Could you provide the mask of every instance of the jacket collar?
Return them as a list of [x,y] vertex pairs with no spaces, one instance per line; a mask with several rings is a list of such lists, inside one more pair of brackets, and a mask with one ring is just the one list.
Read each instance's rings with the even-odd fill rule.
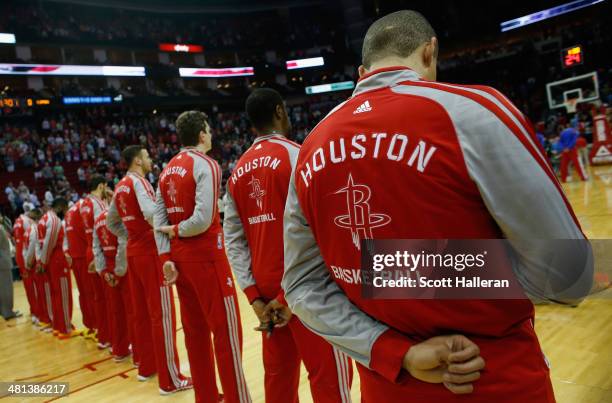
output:
[[409,80],[413,81],[421,79],[418,73],[408,67],[402,66],[395,66],[391,67],[387,67],[375,70],[365,75],[360,78],[353,93],[353,97],[362,93],[386,87],[390,87]]
[[262,141],[274,138],[285,138],[285,136],[279,133],[274,133],[274,132],[269,134],[257,137],[254,139],[253,144],[255,144],[261,141]]

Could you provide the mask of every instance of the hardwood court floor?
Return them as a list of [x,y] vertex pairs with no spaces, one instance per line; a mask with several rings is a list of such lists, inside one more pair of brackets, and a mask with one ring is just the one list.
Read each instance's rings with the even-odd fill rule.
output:
[[[70,382],[71,395],[60,400],[91,402],[193,402],[193,391],[184,392],[168,397],[159,397],[155,378],[143,384],[135,380],[136,372],[129,363],[115,364],[107,352],[99,352],[93,342],[78,338],[60,341],[33,328],[26,318],[8,322],[0,321],[0,381],[26,380],[40,382],[49,380]],[[558,403],[612,403],[612,288],[604,292],[589,298],[577,308],[554,306],[537,306],[536,328],[544,350],[552,365],[551,373]],[[592,169],[591,182],[572,182],[563,186],[587,235],[592,238],[612,238],[612,166]],[[243,356],[246,379],[254,402],[264,402],[263,375],[261,360],[260,335],[251,330],[256,324],[256,319],[242,293],[239,294],[244,336],[244,352]],[[27,303],[22,285],[19,281],[15,286],[16,309],[27,312]],[[187,373],[189,368],[184,347],[183,332],[179,329],[177,337],[182,369]],[[311,402],[306,373],[302,372],[300,387],[300,401]],[[359,402],[359,380],[356,371],[352,391],[353,402]],[[80,310],[75,306],[74,323],[81,327]],[[22,401],[35,402],[48,401],[49,398],[29,398]],[[76,303],[77,292],[75,287],[73,291]],[[5,401],[19,401],[14,398]]]

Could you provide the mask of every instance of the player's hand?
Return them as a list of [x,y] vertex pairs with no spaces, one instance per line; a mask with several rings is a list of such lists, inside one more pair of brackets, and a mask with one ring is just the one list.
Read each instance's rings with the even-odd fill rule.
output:
[[267,324],[270,320],[269,316],[266,316],[264,312],[266,305],[266,304],[262,299],[258,298],[253,301],[252,306],[253,310],[260,322],[260,324]]
[[168,225],[166,226],[162,226],[155,229],[159,232],[161,232],[167,234],[170,239],[173,239],[176,235],[174,230],[174,226]]
[[288,306],[282,304],[275,299],[273,299],[265,306],[264,314],[266,314],[270,317],[273,322],[275,327],[281,327],[286,326],[289,322],[292,316],[292,312]]
[[169,286],[175,284],[178,278],[179,274],[173,261],[166,261],[163,266],[164,284]]
[[485,363],[480,354],[478,346],[464,336],[456,335],[434,337],[412,346],[405,355],[402,366],[415,378],[425,382],[434,383],[443,383],[446,388],[455,394],[464,394],[473,392],[473,382],[480,378],[480,372],[484,367]]
[[113,273],[104,271],[106,272],[103,272],[103,277],[104,279],[110,287],[114,287],[117,285],[118,281],[114,275]]
[[23,280],[24,279],[25,279],[29,277],[30,273],[29,274],[29,269],[26,268],[21,274]]
[[66,253],[65,254],[64,253],[65,257],[65,258],[69,267],[73,266],[72,265],[72,259],[70,255]]
[[92,274],[96,272],[95,265],[94,261],[93,261],[89,263],[88,268],[88,273]]

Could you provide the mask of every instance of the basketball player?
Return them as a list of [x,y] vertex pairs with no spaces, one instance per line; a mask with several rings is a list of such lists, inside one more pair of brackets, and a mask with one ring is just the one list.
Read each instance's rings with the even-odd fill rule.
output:
[[41,326],[40,321],[41,320],[39,297],[34,279],[35,252],[35,248],[38,241],[37,234],[37,224],[42,214],[39,208],[34,208],[26,215],[31,219],[28,229],[24,231],[23,238],[23,247],[22,256],[24,267],[24,279],[27,278],[30,283],[32,299],[30,303],[31,311],[34,318],[33,324],[37,326]]
[[74,275],[79,293],[79,304],[82,314],[82,320],[86,329],[81,332],[84,337],[93,339],[95,335],[95,320],[93,279],[88,272],[88,263],[86,258],[87,250],[87,240],[84,226],[80,211],[84,199],[80,199],[70,207],[66,213],[64,221],[65,225],[63,248],[66,260]]
[[[37,307],[40,330],[46,333],[53,333],[53,321],[52,301],[50,277],[46,267],[41,264],[41,257],[42,243],[45,235],[41,233],[41,229],[45,228],[46,224],[43,220],[44,214],[36,223],[33,227],[30,234],[30,242],[33,247],[32,252],[33,281],[36,289],[37,299]],[[28,263],[30,260],[30,251],[28,251]]]
[[29,276],[29,270],[25,269],[24,254],[24,249],[27,249],[26,235],[29,231],[30,227],[34,221],[31,216],[33,211],[27,204],[24,207],[24,213],[19,216],[15,221],[13,227],[13,237],[15,241],[15,257],[23,283],[28,303],[30,307],[30,312],[32,323],[36,323],[37,319],[35,313],[36,298],[33,281],[31,276]]
[[[561,162],[560,167],[561,181],[566,182],[570,177],[568,170],[570,163],[574,166],[578,175],[582,181],[586,181],[589,178],[577,149],[578,144],[577,143],[580,136],[578,130],[574,127],[569,125],[561,131],[558,143],[557,144],[557,150],[561,155]],[[572,122],[577,125],[577,119]]]
[[110,192],[106,180],[101,176],[93,176],[89,183],[90,194],[82,200],[79,210],[85,231],[87,246],[86,254],[87,270],[93,294],[93,309],[95,317],[96,335],[99,349],[105,349],[110,347],[110,326],[107,320],[107,302],[105,299],[105,288],[104,280],[96,274],[93,252],[93,240],[94,224],[99,215],[106,209],[106,200]]
[[51,316],[54,334],[61,340],[68,339],[74,335],[71,322],[72,314],[72,290],[70,272],[62,249],[64,233],[61,220],[68,208],[68,202],[62,198],[56,198],[52,203],[52,208],[45,213],[38,224],[38,231],[40,248],[40,264],[48,276],[51,292]]
[[[221,170],[217,162],[205,155],[211,148],[211,132],[204,113],[197,111],[182,112],[176,122],[177,133],[184,148],[168,164],[160,175],[155,212],[156,238],[159,254],[164,264],[164,274],[168,284],[176,283],[179,298],[186,345],[195,388],[196,402],[216,403],[219,399],[214,366],[216,360],[226,403],[245,403],[251,401],[242,369],[242,338],[240,317],[234,284],[223,246],[223,237],[217,204],[221,178]],[[210,338],[212,333],[214,340],[214,356]]]
[[128,333],[130,328],[127,310],[132,309],[128,285],[122,278],[126,275],[127,269],[126,252],[125,254],[126,242],[125,236],[118,238],[109,231],[106,225],[107,210],[104,210],[95,221],[93,237],[93,251],[96,270],[106,283],[106,301],[110,304],[107,308],[107,320],[110,325],[111,344],[113,357],[115,362],[121,362],[129,356],[129,350],[130,340],[133,340],[133,335]]
[[[307,326],[358,361],[363,402],[524,402],[555,402],[548,369],[533,327],[534,308],[530,300],[387,300],[362,298],[360,276],[361,239],[509,238],[517,258],[512,266],[527,294],[555,302],[576,304],[589,292],[592,283],[593,265],[587,263],[588,245],[578,223],[524,115],[498,91],[484,86],[462,86],[435,82],[438,44],[434,30],[421,14],[411,11],[398,11],[376,21],[368,30],[363,43],[363,65],[359,67],[360,79],[352,97],[337,107],[313,129],[302,146],[291,179],[284,219],[285,271],[282,284],[290,308]],[[572,239],[563,252],[575,259],[558,259],[554,268],[545,263],[558,254],[558,243],[548,242],[541,248],[533,247],[531,239]]]
[[226,185],[227,191],[224,198],[225,216],[223,227],[227,254],[238,283],[246,295],[263,328],[267,328],[273,319],[265,313],[271,312],[281,319],[280,325],[289,324],[262,336],[265,377],[265,394],[267,403],[298,402],[298,391],[300,372],[300,361],[303,360],[308,372],[313,402],[350,402],[350,388],[352,377],[352,365],[344,354],[303,326],[286,305],[280,284],[284,269],[283,254],[283,215],[290,175],[299,151],[299,145],[285,138],[292,128],[280,94],[275,90],[264,88],[254,90],[246,100],[246,113],[258,136],[252,145],[242,156],[236,165]]
[[107,227],[117,237],[127,236],[127,255],[129,280],[135,319],[134,334],[139,363],[137,380],[145,381],[158,372],[159,393],[164,395],[192,388],[192,379],[180,374],[180,367],[176,345],[176,321],[172,287],[163,284],[162,266],[158,256],[152,226],[155,207],[154,190],[145,177],[151,170],[152,162],[146,149],[138,145],[125,147],[122,153],[122,157],[129,168],[127,174],[116,184],[115,195],[110,204],[107,216]]

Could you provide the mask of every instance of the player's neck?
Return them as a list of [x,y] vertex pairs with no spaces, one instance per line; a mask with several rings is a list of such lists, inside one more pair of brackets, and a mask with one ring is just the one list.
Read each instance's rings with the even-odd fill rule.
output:
[[141,167],[137,166],[133,167],[131,167],[127,170],[142,177],[146,176],[145,175],[144,171]]
[[422,65],[421,65],[410,58],[404,58],[390,57],[378,61],[371,64],[370,68],[366,70],[368,74],[376,70],[392,67],[402,66],[410,69],[416,72],[419,76],[424,77],[425,75]]
[[278,128],[272,128],[265,130],[260,131],[262,132],[257,132],[257,134],[256,138],[269,136],[274,135],[286,136],[285,135],[282,129]]
[[207,154],[210,149],[203,143],[199,143],[195,146],[189,147],[184,147],[188,149],[190,148],[200,152],[204,154]]

